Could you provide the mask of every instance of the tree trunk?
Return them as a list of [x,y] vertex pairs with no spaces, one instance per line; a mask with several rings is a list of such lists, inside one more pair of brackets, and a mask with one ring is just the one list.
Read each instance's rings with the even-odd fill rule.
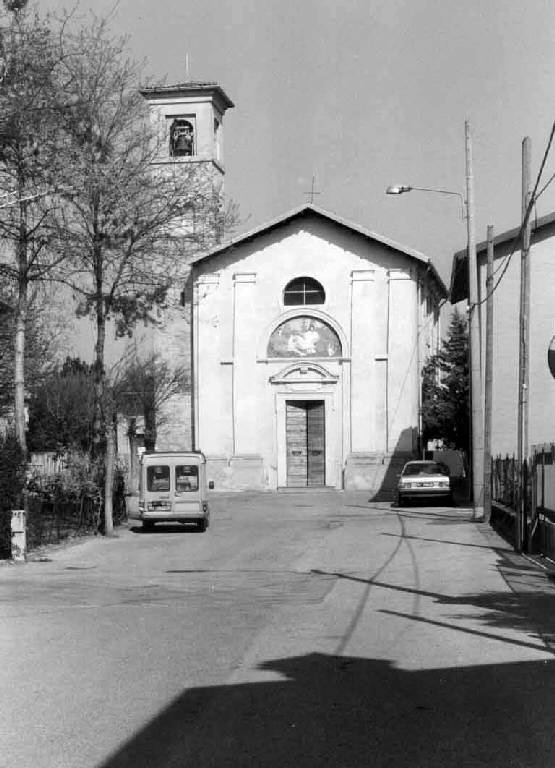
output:
[[106,438],[105,465],[104,509],[105,535],[112,536],[114,531],[113,520],[113,501],[114,479],[116,444],[114,422],[111,412],[106,420],[106,428],[105,432]]
[[138,493],[139,477],[137,454],[136,419],[133,417],[129,419],[128,426],[128,435],[130,455],[129,464],[129,490],[133,493]]
[[157,436],[156,419],[156,412],[154,406],[147,405],[144,409],[144,439],[145,449],[148,451],[155,451],[156,440]]
[[28,310],[27,235],[27,210],[26,203],[22,202],[19,207],[19,236],[17,246],[18,274],[18,296],[15,321],[14,350],[14,415],[16,439],[25,457],[27,453],[26,436],[25,401],[25,336]]
[[18,444],[25,457],[27,452],[26,439],[25,396],[25,378],[24,374],[25,358],[25,337],[27,313],[27,285],[25,280],[20,282],[15,322],[14,359],[14,410],[15,432]]
[[106,311],[103,292],[103,256],[101,244],[97,241],[94,248],[95,278],[95,295],[96,335],[94,373],[94,390],[95,396],[93,430],[93,456],[98,457],[104,454],[104,468],[105,472],[104,493],[104,510],[105,536],[113,536],[113,488],[115,457],[115,439],[113,413],[113,406],[111,398],[111,392],[107,392],[105,377],[104,359],[106,327]]
[[103,411],[105,404],[105,380],[104,357],[105,351],[106,317],[103,292],[103,276],[102,249],[100,244],[96,244],[94,257],[95,265],[95,305],[96,335],[94,369],[94,401],[93,438],[93,456],[98,457],[102,452],[102,443],[107,432],[106,425],[106,416]]

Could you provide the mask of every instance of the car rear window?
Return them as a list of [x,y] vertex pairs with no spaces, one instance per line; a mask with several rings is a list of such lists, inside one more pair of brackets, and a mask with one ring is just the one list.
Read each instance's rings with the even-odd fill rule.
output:
[[175,488],[177,492],[198,491],[198,465],[180,465],[175,467]]
[[431,462],[426,464],[410,464],[406,465],[402,472],[403,476],[434,475],[440,474],[449,476],[449,471],[446,465],[436,462]]
[[170,491],[170,468],[166,465],[152,465],[147,467],[147,490],[151,492],[160,491]]

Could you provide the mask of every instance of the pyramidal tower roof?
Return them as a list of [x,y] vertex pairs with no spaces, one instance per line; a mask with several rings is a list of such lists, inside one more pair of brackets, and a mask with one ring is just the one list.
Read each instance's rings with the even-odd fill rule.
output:
[[178,96],[184,96],[188,94],[200,96],[204,95],[211,96],[218,102],[223,110],[236,106],[218,83],[214,81],[189,80],[181,83],[142,87],[139,92],[147,99],[153,100],[158,99],[170,98]]

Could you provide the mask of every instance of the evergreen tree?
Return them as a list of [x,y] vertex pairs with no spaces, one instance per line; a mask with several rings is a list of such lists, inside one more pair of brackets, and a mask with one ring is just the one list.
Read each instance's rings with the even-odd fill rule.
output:
[[92,444],[92,430],[94,393],[92,366],[77,358],[67,357],[62,366],[50,374],[44,381],[32,388],[29,410],[28,445],[30,450],[40,451],[49,450],[64,450],[75,448],[89,452]]
[[422,392],[422,417],[424,442],[433,439],[442,439],[445,446],[469,452],[470,442],[470,397],[469,374],[469,346],[468,327],[465,317],[455,310],[452,316],[447,336],[443,342],[439,353],[431,357],[423,369]]

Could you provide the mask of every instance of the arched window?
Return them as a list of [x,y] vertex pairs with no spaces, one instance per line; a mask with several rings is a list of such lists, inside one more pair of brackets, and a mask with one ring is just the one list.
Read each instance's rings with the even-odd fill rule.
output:
[[291,280],[284,289],[284,305],[289,306],[308,305],[323,304],[325,301],[325,292],[321,284],[313,278],[307,277],[301,277]]
[[170,143],[169,141],[170,156],[174,157],[185,156],[192,156],[194,153],[194,132],[193,125],[187,119],[177,118],[173,120],[170,129]]

